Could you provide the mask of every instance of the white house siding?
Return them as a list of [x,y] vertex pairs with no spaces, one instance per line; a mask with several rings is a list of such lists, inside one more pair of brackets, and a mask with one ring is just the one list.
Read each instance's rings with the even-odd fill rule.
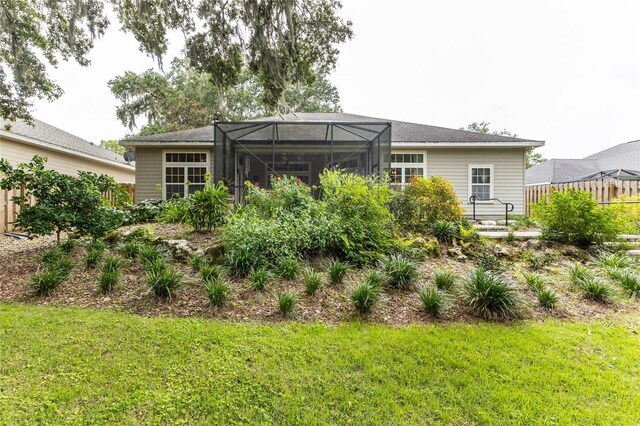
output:
[[135,149],[136,173],[135,203],[147,199],[162,199],[163,169],[163,151],[180,152],[201,152],[205,151],[209,153],[209,172],[212,173],[213,169],[213,150],[205,147],[186,147],[179,145],[162,145],[164,146],[144,147],[137,146]]
[[[467,215],[472,215],[472,205],[468,203],[469,193],[469,165],[493,165],[493,197],[514,204],[514,210],[511,214],[524,214],[524,190],[525,148],[492,148],[484,147],[482,148],[431,148],[423,150],[409,149],[392,149],[392,153],[411,152],[424,152],[426,156],[427,169],[426,176],[442,176],[452,183]],[[476,215],[485,218],[504,218],[505,206],[497,202],[476,204]]]
[[48,160],[46,164],[46,167],[57,172],[73,176],[77,176],[78,171],[87,171],[99,174],[106,174],[111,176],[119,183],[135,183],[135,173],[133,167],[112,165],[101,161],[94,161],[88,158],[78,156],[71,154],[48,149],[12,140],[2,136],[0,143],[0,158],[5,158],[14,166],[23,163],[28,163],[34,155],[46,156]]

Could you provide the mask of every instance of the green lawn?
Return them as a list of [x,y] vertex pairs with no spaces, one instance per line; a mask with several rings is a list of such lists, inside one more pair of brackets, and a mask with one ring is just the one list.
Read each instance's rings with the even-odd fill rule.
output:
[[0,423],[108,423],[112,424],[155,423],[368,424],[620,424],[637,425],[640,418],[640,320],[631,316],[614,322],[568,323],[549,321],[541,323],[421,326],[397,328],[359,324],[339,326],[285,324],[269,326],[225,323],[191,319],[148,318],[112,312],[44,307],[0,305]]

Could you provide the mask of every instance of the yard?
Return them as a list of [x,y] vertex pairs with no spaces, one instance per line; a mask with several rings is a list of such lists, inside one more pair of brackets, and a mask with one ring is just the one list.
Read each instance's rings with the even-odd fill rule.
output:
[[32,306],[0,305],[0,424],[52,423],[119,424],[148,423],[379,424],[565,423],[634,425],[640,421],[640,366],[638,362],[640,318],[637,314],[596,322],[560,322],[553,320],[506,325],[494,324],[389,327],[356,323],[348,325],[297,324],[253,325],[197,319],[147,318],[119,312]]

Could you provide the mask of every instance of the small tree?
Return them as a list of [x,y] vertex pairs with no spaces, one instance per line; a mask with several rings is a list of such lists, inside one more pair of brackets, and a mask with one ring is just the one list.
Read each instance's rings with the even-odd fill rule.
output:
[[195,192],[191,197],[186,216],[187,223],[192,226],[195,231],[210,231],[224,223],[225,217],[229,210],[229,189],[221,182],[215,185],[210,183],[210,177],[207,176],[207,183],[204,189]]
[[[89,235],[95,238],[103,235],[120,225],[124,219],[124,213],[117,208],[109,207],[102,193],[109,191],[113,193],[117,205],[123,205],[127,200],[128,194],[120,189],[118,185],[111,177],[88,172],[80,172],[78,178],[45,169],[46,157],[34,156],[29,163],[12,167],[6,159],[0,159],[0,172],[4,176],[0,181],[0,189],[21,189],[20,195],[13,197],[13,202],[21,207],[15,224],[30,235],[50,235],[55,233],[58,243],[62,232],[74,232],[79,235]],[[35,201],[31,202],[32,196]]]

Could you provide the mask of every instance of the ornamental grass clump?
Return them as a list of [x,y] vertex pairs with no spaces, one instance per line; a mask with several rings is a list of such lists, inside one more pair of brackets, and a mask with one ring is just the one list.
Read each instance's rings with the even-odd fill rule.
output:
[[252,290],[257,291],[261,291],[265,290],[268,284],[271,279],[271,274],[268,269],[264,268],[263,266],[252,271],[249,277],[250,283]]
[[436,270],[433,275],[434,284],[438,290],[445,291],[450,291],[453,287],[456,280],[456,276],[455,272],[446,270]]
[[282,277],[286,279],[293,279],[300,274],[302,268],[300,264],[299,260],[293,257],[284,257],[279,259],[276,265],[275,269],[277,274]]
[[147,262],[144,267],[147,278],[146,277],[146,282],[155,295],[161,298],[166,298],[171,299],[173,295],[182,282],[183,274],[179,273],[173,268],[169,266],[164,258],[159,258],[155,260]]
[[620,270],[616,275],[615,279],[625,292],[631,297],[637,297],[640,293],[640,277],[636,274],[628,270]]
[[435,318],[441,318],[448,306],[448,303],[446,293],[440,289],[423,286],[418,293],[424,310],[426,314]]
[[579,263],[576,263],[569,268],[569,276],[572,283],[577,287],[581,287],[584,281],[593,280],[595,276],[592,271],[587,268]]
[[559,300],[559,299],[555,292],[547,288],[543,288],[543,289],[537,292],[537,298],[540,305],[544,308],[548,310],[555,309]]
[[221,265],[211,264],[206,264],[201,266],[200,270],[200,274],[204,282],[205,281],[214,281],[222,279],[223,271]]
[[209,259],[206,257],[202,255],[198,254],[194,254],[188,259],[188,263],[194,272],[199,272],[203,266],[205,266],[209,264]]
[[606,283],[597,277],[590,277],[580,281],[580,288],[584,296],[588,299],[607,304],[612,301],[613,293],[613,289]]
[[89,245],[85,257],[85,263],[88,268],[92,268],[96,266],[100,260],[106,248],[106,243],[101,240],[96,240]]
[[58,246],[61,251],[66,254],[70,254],[73,249],[76,245],[76,240],[72,238],[68,238],[68,239],[60,243]]
[[524,272],[523,277],[527,285],[534,293],[538,293],[545,289],[546,285],[546,281],[544,277],[538,273],[534,273]]
[[318,272],[311,268],[306,268],[303,272],[303,277],[305,288],[305,293],[308,295],[312,295],[316,293],[322,282],[322,275]]
[[278,300],[278,308],[282,315],[286,318],[290,318],[293,314],[296,305],[298,301],[297,297],[292,291],[287,290],[279,295]]
[[410,287],[419,276],[417,266],[415,262],[401,255],[397,255],[393,254],[385,259],[383,265],[387,283],[390,287],[400,289],[406,289]]
[[114,256],[110,256],[105,259],[102,265],[101,274],[98,281],[98,286],[101,292],[105,294],[112,291],[116,286],[120,278],[122,262],[120,258]]
[[334,285],[338,285],[342,283],[344,279],[350,268],[349,264],[338,259],[334,259],[329,263],[328,272],[330,282]]
[[122,244],[119,249],[120,252],[123,257],[130,259],[137,257],[141,248],[141,244],[137,241],[133,240],[131,241],[127,241]]
[[628,256],[618,253],[615,252],[611,253],[605,253],[601,254],[596,258],[595,263],[605,269],[613,269],[615,268],[620,269],[629,268],[634,266],[634,261]]
[[452,242],[458,230],[455,223],[442,220],[438,220],[433,222],[431,226],[431,231],[433,235],[437,238],[440,243],[448,243]]
[[210,279],[204,281],[204,288],[208,298],[209,302],[212,306],[222,306],[227,299],[231,290],[229,284],[225,281],[221,279]]
[[354,307],[359,313],[364,314],[370,312],[373,306],[379,301],[380,295],[380,287],[376,282],[372,282],[366,278],[359,284],[354,287],[351,292],[351,300]]
[[493,272],[478,268],[464,281],[463,298],[467,305],[479,316],[485,319],[504,319],[513,318],[517,316],[520,300],[515,289],[501,276]]
[[37,296],[47,295],[51,291],[58,287],[69,275],[73,267],[73,262],[71,258],[58,250],[53,250],[43,254],[43,262],[34,275],[31,280],[31,287]]
[[166,262],[168,256],[165,250],[155,245],[149,244],[144,244],[140,246],[139,255],[142,261],[143,265],[154,263],[160,260]]

